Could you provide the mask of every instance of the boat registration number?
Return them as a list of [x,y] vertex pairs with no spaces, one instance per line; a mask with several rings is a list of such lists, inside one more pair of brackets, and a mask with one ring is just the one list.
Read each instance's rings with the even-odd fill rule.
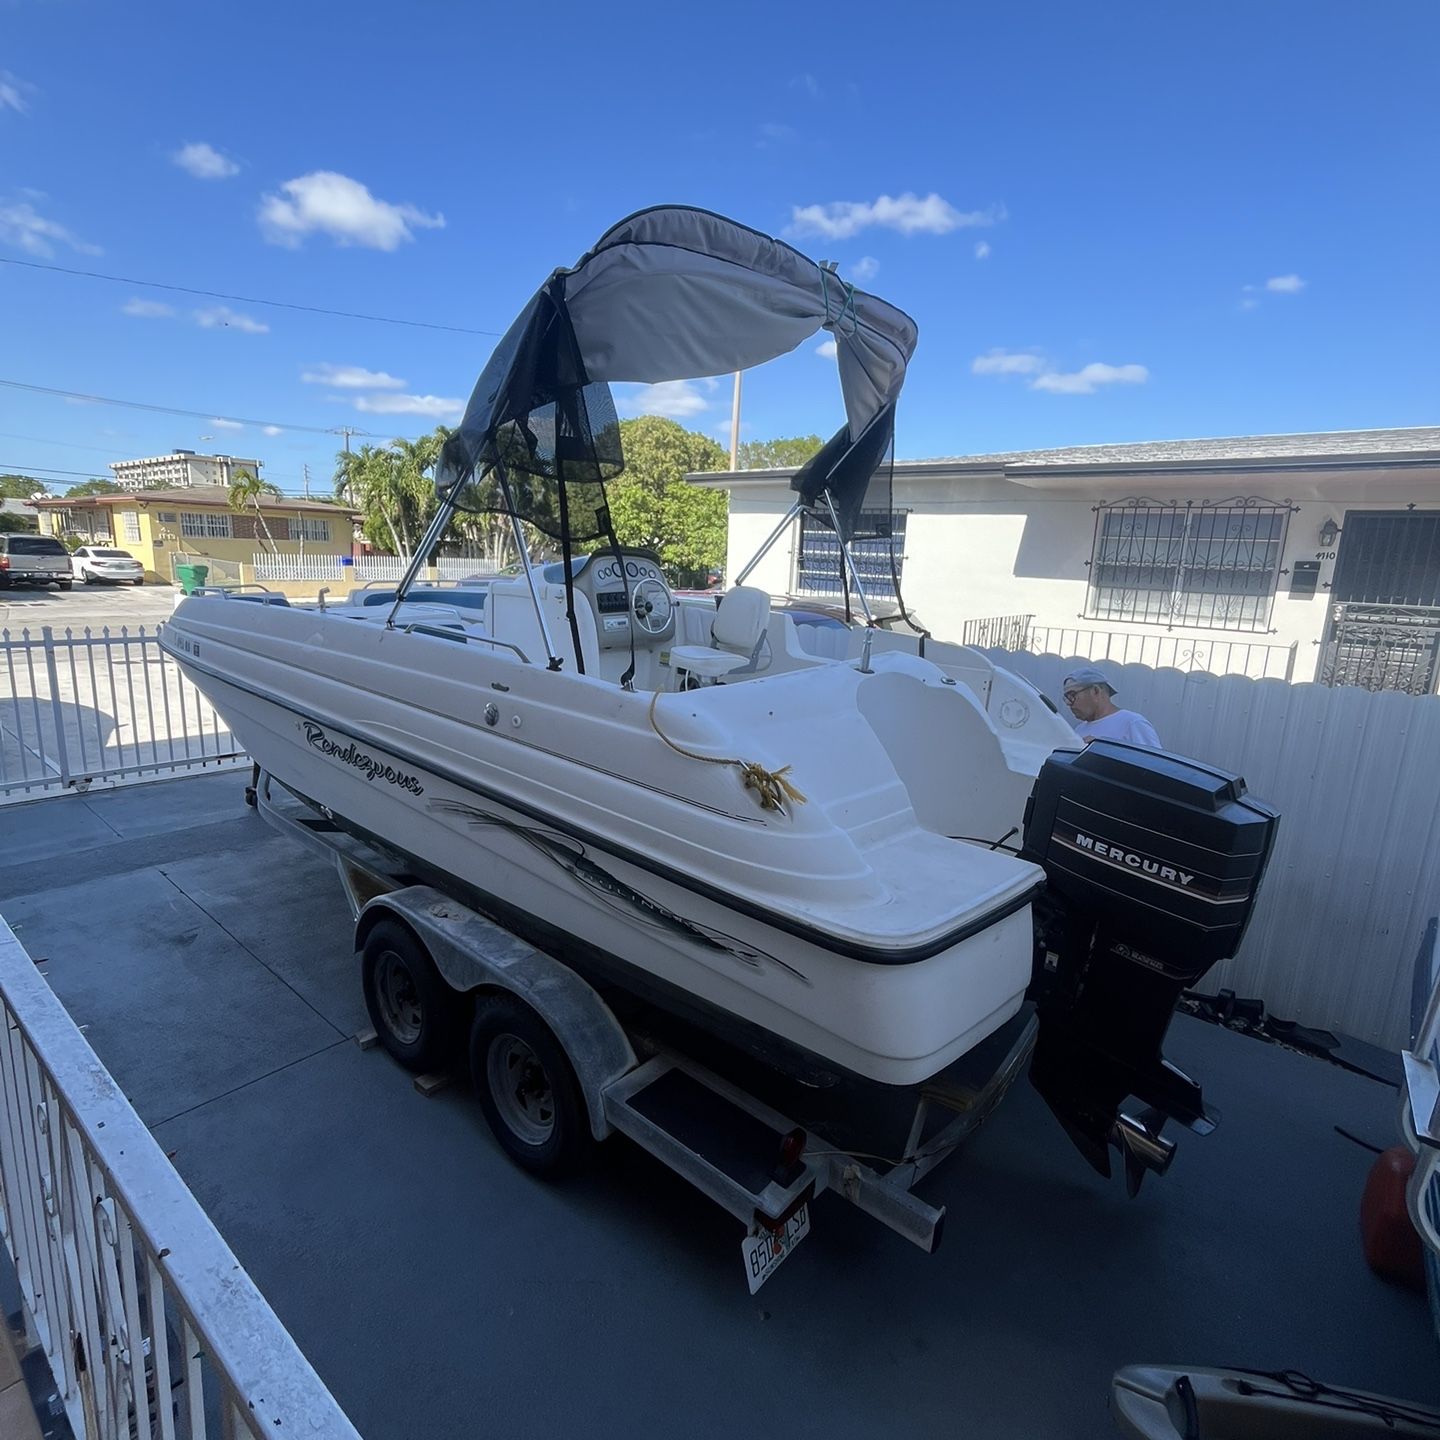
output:
[[742,1243],[742,1253],[750,1294],[755,1294],[795,1248],[810,1232],[808,1203],[798,1209],[781,1230],[775,1232],[762,1228],[755,1234],[747,1236]]

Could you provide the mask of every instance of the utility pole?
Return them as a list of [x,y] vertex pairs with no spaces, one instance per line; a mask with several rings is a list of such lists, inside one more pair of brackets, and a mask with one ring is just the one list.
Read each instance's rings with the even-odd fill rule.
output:
[[302,466],[304,486],[304,494],[306,499],[310,500],[310,480],[308,463],[304,463]]
[[735,371],[734,376],[730,455],[730,467],[732,471],[738,469],[742,375],[741,371]]

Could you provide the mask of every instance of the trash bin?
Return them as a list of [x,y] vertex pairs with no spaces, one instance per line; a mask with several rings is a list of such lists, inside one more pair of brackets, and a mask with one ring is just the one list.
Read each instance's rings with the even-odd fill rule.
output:
[[175,569],[176,580],[184,594],[189,595],[197,588],[203,585],[208,575],[208,566],[189,564],[176,564]]

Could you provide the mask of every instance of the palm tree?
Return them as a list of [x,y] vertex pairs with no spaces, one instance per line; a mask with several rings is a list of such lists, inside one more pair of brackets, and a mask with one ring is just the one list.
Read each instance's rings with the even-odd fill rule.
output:
[[228,500],[230,508],[238,513],[244,511],[247,506],[253,506],[260,529],[271,554],[278,554],[278,550],[270,533],[261,508],[261,497],[282,496],[279,487],[242,468],[236,471],[229,488]]

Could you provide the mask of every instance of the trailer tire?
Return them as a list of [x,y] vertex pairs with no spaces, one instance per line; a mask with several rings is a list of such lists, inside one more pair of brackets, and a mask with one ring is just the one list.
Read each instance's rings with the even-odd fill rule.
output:
[[460,1034],[461,998],[444,981],[425,948],[407,927],[394,919],[380,919],[367,933],[361,953],[362,983],[367,1010],[381,1044],[404,1067],[419,1074],[444,1068],[454,1057]]
[[471,1074],[485,1115],[497,1141],[516,1164],[540,1178],[555,1180],[578,1171],[588,1159],[595,1144],[590,1128],[588,1111],[574,1069],[555,1035],[536,1012],[513,995],[499,994],[482,999],[477,1005],[469,1045]]

